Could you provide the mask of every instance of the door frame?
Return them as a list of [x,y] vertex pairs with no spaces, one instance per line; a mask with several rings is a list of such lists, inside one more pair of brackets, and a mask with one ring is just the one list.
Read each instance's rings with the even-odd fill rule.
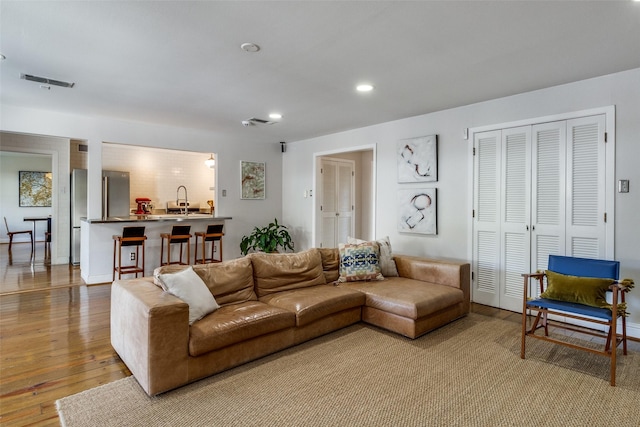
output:
[[[319,158],[340,154],[368,151],[372,151],[372,193],[370,210],[371,214],[371,228],[370,230],[371,236],[375,236],[376,224],[377,188],[377,154],[376,143],[364,145],[342,148],[327,151],[317,152],[313,154],[313,192],[318,195],[318,190],[320,183],[318,182],[319,164]],[[317,216],[318,202],[317,197],[313,197],[312,206],[312,247],[317,247],[318,243],[318,237],[319,221],[322,219]]]
[[[606,259],[615,259],[615,249],[614,245],[615,231],[615,145],[616,138],[615,130],[615,105],[603,107],[540,117],[511,122],[468,128],[468,156],[467,169],[472,172],[468,174],[467,193],[472,212],[469,212],[467,228],[472,231],[468,234],[467,248],[468,248],[467,256],[472,266],[474,261],[473,254],[473,226],[474,192],[474,158],[473,154],[475,135],[477,133],[515,127],[528,126],[549,122],[568,120],[584,117],[605,114],[605,131],[607,135],[607,140],[605,146],[605,210],[608,219],[605,225],[606,234],[605,241]],[[471,294],[471,301],[475,301],[473,293],[474,288],[472,279]]]

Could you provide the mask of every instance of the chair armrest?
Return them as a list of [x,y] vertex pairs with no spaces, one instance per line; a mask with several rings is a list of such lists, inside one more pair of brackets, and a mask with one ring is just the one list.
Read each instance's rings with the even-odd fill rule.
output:
[[153,283],[152,277],[128,280],[117,280],[112,284],[111,303],[111,344],[143,388],[150,395],[154,395],[187,382],[189,325],[188,321],[189,309],[186,303],[164,291]]

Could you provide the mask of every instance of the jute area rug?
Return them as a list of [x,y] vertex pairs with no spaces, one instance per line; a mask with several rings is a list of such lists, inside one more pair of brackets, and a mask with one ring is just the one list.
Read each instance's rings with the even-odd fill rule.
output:
[[476,314],[470,315],[413,341],[368,325],[358,324],[156,397],[148,397],[132,376],[56,401],[62,426],[426,426],[638,426],[640,421],[640,353],[619,357],[617,387],[611,387],[608,380],[609,362],[608,358],[528,339],[527,360],[519,358],[520,329],[518,324]]

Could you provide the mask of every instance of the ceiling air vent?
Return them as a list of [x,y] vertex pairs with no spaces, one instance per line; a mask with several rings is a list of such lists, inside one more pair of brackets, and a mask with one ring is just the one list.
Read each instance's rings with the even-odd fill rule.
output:
[[52,85],[61,87],[72,88],[74,87],[75,83],[71,83],[42,77],[26,74],[21,74],[21,79],[37,82],[38,83]]
[[271,125],[276,123],[278,122],[261,119],[260,119],[253,117],[242,121],[242,123],[246,128],[246,126],[265,125]]

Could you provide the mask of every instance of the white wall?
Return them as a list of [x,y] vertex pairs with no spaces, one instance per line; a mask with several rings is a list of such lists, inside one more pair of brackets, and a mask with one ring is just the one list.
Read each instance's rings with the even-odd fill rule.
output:
[[[616,109],[616,179],[630,179],[630,193],[615,193],[615,258],[621,262],[621,276],[633,278],[640,283],[640,227],[637,216],[640,211],[640,169],[637,164],[640,154],[640,68],[629,71],[503,98],[297,142],[289,142],[283,162],[283,193],[284,221],[293,226],[298,237],[297,246],[299,250],[312,246],[312,200],[302,198],[303,190],[312,187],[313,153],[377,143],[376,222],[375,228],[378,238],[389,234],[394,252],[432,257],[466,260],[470,252],[468,223],[471,212],[471,196],[468,184],[469,142],[463,139],[463,129],[614,105]],[[395,147],[398,140],[437,133],[439,137],[439,181],[434,185],[438,190],[438,236],[402,234],[397,232],[395,203],[397,190],[403,186],[397,184]],[[628,297],[631,314],[630,321],[636,326],[635,336],[640,336],[640,292],[631,292]]]
[[[234,217],[225,224],[224,255],[227,260],[240,256],[239,244],[243,234],[249,234],[255,225],[263,226],[276,217],[280,220],[282,216],[282,157],[279,141],[255,143],[248,138],[245,144],[229,145],[215,133],[206,131],[79,115],[2,105],[2,131],[57,136],[85,141],[88,146],[88,217],[99,218],[101,214],[101,192],[102,142],[108,142],[131,145],[201,152],[212,152],[217,154],[217,189],[227,191],[227,197],[219,196],[215,215]],[[240,164],[241,160],[266,162],[266,200],[240,200]],[[68,174],[65,178],[68,186]]]

